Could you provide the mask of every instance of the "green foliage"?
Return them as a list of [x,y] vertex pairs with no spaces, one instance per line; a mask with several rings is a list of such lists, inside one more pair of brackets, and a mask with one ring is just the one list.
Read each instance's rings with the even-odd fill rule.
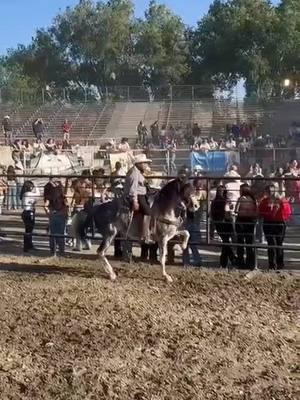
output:
[[283,78],[293,70],[299,70],[299,25],[300,21],[299,14],[299,0],[284,0],[276,9],[269,0],[229,0],[224,2],[220,0],[215,0],[208,13],[199,23],[192,36],[193,44],[193,56],[194,68],[207,72],[216,83],[220,86],[226,87],[234,85],[240,77],[246,79],[246,86],[249,96],[253,90],[261,97],[280,94]]
[[164,5],[151,1],[143,19],[135,20],[132,0],[116,0],[104,1],[80,0],[77,6],[68,8],[54,19],[52,26],[47,29],[39,29],[29,47],[22,46],[10,51],[7,56],[0,64],[0,85],[8,85],[19,88],[34,87],[49,85],[53,87],[96,87],[101,96],[107,86],[122,85],[145,85],[150,87],[180,83],[203,84],[207,85],[207,93],[211,93],[213,85],[222,88],[231,89],[239,79],[244,78],[248,97],[266,97],[282,95],[282,83],[285,78],[290,78],[292,82],[300,81],[300,0],[282,0],[278,6],[273,6],[269,0],[215,0],[211,6],[207,15],[202,18],[195,29],[187,28],[180,18]]

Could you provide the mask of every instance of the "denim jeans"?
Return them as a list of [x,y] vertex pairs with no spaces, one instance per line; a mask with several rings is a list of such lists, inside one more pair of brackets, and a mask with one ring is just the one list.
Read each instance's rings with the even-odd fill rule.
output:
[[15,182],[8,182],[8,186],[7,201],[7,209],[12,209],[12,208],[16,209],[17,203],[16,204],[17,191],[17,187]]
[[20,198],[21,191],[23,186],[23,184],[17,183],[16,190],[16,201],[17,209],[21,208],[22,207],[22,203],[23,203]]
[[56,255],[57,245],[59,251],[59,255],[64,255],[65,249],[65,240],[64,238],[66,226],[66,216],[64,212],[58,211],[51,211],[49,218],[49,224],[50,236],[49,240],[50,250],[51,255]]
[[[183,264],[186,266],[190,265],[197,266],[201,266],[202,264],[202,258],[199,252],[199,247],[198,245],[194,245],[188,244],[188,248],[183,251]],[[190,234],[190,236],[189,243],[193,243],[192,242],[200,244],[201,236],[200,228],[199,224],[194,222],[195,221],[187,221],[186,224],[185,228]],[[191,250],[193,258],[193,262],[191,264],[189,249]]]

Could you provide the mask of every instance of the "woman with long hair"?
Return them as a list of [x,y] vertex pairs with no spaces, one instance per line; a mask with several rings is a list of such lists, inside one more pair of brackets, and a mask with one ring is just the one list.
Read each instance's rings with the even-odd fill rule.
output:
[[30,250],[34,249],[32,238],[32,234],[34,229],[35,223],[35,207],[38,197],[40,194],[38,187],[36,187],[32,181],[25,181],[21,190],[20,198],[23,204],[23,208],[22,219],[25,226],[24,242],[23,249],[24,252],[28,252]]
[[224,186],[221,185],[217,187],[215,199],[211,202],[211,212],[210,214],[214,224],[216,230],[222,241],[223,245],[221,249],[220,264],[220,268],[226,268],[229,260],[233,266],[235,266],[236,258],[231,245],[234,236],[234,232],[232,218],[230,211],[230,207],[229,202],[227,198],[227,192]]
[[[235,229],[236,227],[237,245],[238,243],[237,252],[237,263],[240,268],[253,269],[255,268],[255,253],[253,245],[254,241],[254,237],[255,227],[257,219],[258,213],[258,209],[256,200],[248,184],[243,184],[240,188],[240,196],[238,200],[235,208],[236,218]],[[244,254],[245,250],[244,245],[247,245],[246,250],[246,261],[244,258]]]

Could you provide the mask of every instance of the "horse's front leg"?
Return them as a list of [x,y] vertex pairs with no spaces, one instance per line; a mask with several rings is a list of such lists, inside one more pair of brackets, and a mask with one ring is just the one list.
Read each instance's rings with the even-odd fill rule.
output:
[[105,254],[113,240],[117,234],[118,231],[116,227],[112,226],[110,230],[104,235],[103,236],[103,241],[97,251],[98,254],[101,261],[103,261],[104,265],[105,272],[108,273],[109,276],[112,281],[116,280],[116,275],[114,271]]
[[188,246],[188,242],[190,237],[190,233],[186,230],[181,230],[183,231],[178,231],[177,234],[178,235],[183,237],[183,241],[181,245],[182,250],[185,250]]
[[168,274],[166,272],[166,261],[168,248],[167,247],[169,240],[171,240],[174,235],[173,236],[169,237],[171,236],[164,237],[160,243],[159,242],[160,256],[160,263],[162,267],[162,271],[164,278],[168,281],[166,282],[172,283],[173,281],[172,277]]

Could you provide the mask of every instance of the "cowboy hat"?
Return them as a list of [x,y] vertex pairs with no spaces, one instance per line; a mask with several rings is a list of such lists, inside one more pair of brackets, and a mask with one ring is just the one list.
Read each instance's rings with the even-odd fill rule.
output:
[[134,164],[143,163],[151,163],[152,161],[151,159],[147,159],[146,155],[144,154],[137,154],[139,155],[135,156],[134,160]]

